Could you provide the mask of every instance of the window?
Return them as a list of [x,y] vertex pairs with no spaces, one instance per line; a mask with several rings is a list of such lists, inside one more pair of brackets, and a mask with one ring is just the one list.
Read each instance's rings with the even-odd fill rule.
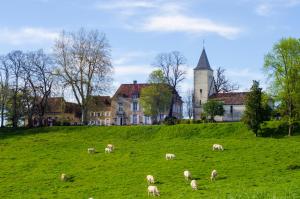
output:
[[137,111],[138,103],[137,102],[133,102],[133,111]]
[[202,94],[202,89],[200,89],[200,94]]
[[137,124],[137,115],[135,113],[133,116],[133,124]]
[[201,104],[201,99],[199,102],[200,106]]
[[233,106],[231,104],[230,109],[230,113],[233,114]]
[[97,112],[99,118],[101,115],[98,111],[98,114]]
[[123,111],[123,104],[122,103],[118,103],[118,109],[119,111]]

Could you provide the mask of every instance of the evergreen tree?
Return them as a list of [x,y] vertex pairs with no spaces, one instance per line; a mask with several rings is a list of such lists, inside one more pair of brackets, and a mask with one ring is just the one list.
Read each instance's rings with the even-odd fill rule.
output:
[[260,131],[260,126],[263,121],[264,116],[264,112],[262,104],[262,90],[259,86],[259,82],[254,80],[250,92],[247,94],[246,99],[246,109],[243,116],[242,120],[247,126],[250,129],[254,132],[257,137],[258,134],[259,129]]

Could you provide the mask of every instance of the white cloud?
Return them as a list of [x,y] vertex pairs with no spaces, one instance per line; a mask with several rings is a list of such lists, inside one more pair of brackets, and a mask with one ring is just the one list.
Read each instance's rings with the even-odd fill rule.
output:
[[263,16],[269,16],[274,13],[276,13],[276,10],[284,8],[288,8],[295,7],[300,5],[300,0],[259,0],[254,2],[256,3],[255,11],[258,15]]
[[231,39],[237,36],[241,32],[241,28],[221,24],[212,21],[212,20],[204,18],[196,18],[179,14],[175,15],[153,16],[147,19],[140,25],[141,31],[145,31],[168,32],[181,32],[198,34],[211,33],[215,33],[221,36],[226,38]]
[[51,42],[56,39],[59,35],[59,33],[58,32],[45,29],[41,28],[26,27],[24,28],[16,29],[0,28],[0,43],[8,43],[14,45],[18,45],[26,43],[34,43]]
[[147,8],[153,8],[157,6],[154,3],[154,1],[150,1],[140,0],[139,1],[135,0],[119,0],[117,1],[111,1],[109,4],[107,1],[103,2],[98,2],[95,6],[97,9],[102,10],[107,10],[124,9],[130,9]]
[[115,66],[114,69],[115,74],[117,74],[119,76],[127,76],[129,75],[134,76],[145,75],[149,75],[154,69],[153,67],[146,65],[122,65],[118,66]]

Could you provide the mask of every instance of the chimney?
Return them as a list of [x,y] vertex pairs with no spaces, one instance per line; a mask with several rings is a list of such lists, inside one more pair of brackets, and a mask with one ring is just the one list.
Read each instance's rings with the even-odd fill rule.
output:
[[133,80],[133,84],[137,84],[137,80]]

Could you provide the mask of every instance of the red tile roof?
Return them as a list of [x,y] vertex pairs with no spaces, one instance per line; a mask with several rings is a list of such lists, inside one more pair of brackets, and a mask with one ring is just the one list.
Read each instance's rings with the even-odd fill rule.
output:
[[220,101],[224,102],[225,105],[244,105],[245,103],[246,96],[248,92],[232,92],[228,93],[217,93],[210,96],[209,99],[217,100]]
[[121,84],[117,91],[116,92],[113,97],[121,96],[123,97],[130,98],[135,94],[139,95],[141,91],[141,89],[146,87],[150,85],[151,84],[144,84],[146,83],[141,84],[135,83],[137,84]]

